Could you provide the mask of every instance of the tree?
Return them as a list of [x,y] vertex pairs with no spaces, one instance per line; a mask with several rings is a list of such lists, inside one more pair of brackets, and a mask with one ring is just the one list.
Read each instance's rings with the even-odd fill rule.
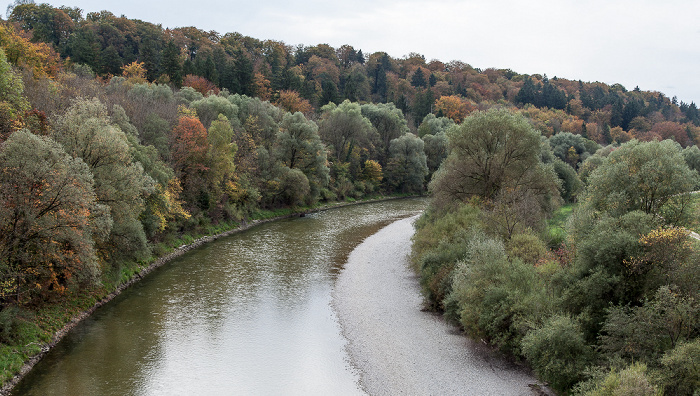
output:
[[[576,169],[579,163],[583,162],[590,156],[594,154],[600,147],[598,144],[579,135],[576,135],[569,132],[562,132],[551,136],[548,140],[549,144],[552,148],[553,154]],[[573,147],[573,153],[571,150]]]
[[105,237],[110,231],[108,208],[98,204],[93,187],[93,178],[87,165],[79,158],[73,158],[65,152],[61,146],[47,137],[40,137],[23,130],[14,133],[0,148],[0,300],[2,304],[27,302],[33,296],[65,291],[67,287],[80,283],[92,284],[97,281],[100,271],[93,238]]
[[354,64],[350,69],[345,77],[345,83],[343,89],[344,97],[352,102],[364,101],[368,101],[370,97],[370,87],[369,80],[365,71],[364,67],[358,64]]
[[178,87],[182,86],[182,66],[180,60],[180,50],[174,42],[173,40],[170,40],[163,51],[161,67],[163,72],[168,76],[171,83]]
[[183,86],[192,88],[203,95],[207,95],[211,91],[214,95],[218,94],[219,90],[212,82],[203,77],[190,74],[187,74],[183,81]]
[[415,94],[412,107],[414,118],[417,124],[419,120],[424,119],[428,114],[432,113],[432,107],[434,103],[434,97],[432,89],[425,89],[423,90],[419,89]]
[[609,314],[604,326],[601,338],[601,349],[611,356],[622,357],[631,360],[652,363],[680,343],[694,339],[700,330],[700,304],[692,297],[687,296],[668,286],[662,286],[655,293],[653,299],[644,301],[643,306],[616,306],[609,309]]
[[57,119],[54,126],[53,138],[62,145],[69,154],[76,158],[81,158],[88,166],[93,175],[98,203],[108,206],[113,222],[112,230],[105,242],[98,245],[102,252],[117,269],[121,260],[133,260],[143,258],[149,251],[144,230],[138,218],[144,207],[144,199],[154,191],[155,184],[152,178],[145,174],[141,164],[133,162],[127,137],[117,126],[113,125],[105,106],[96,99],[88,100],[82,99],[74,102],[64,115]]
[[146,70],[143,63],[137,62],[135,61],[123,67],[122,76],[132,83],[136,84],[145,83],[146,81]]
[[610,154],[601,165],[596,168],[588,179],[587,198],[594,208],[618,216],[633,210],[640,210],[650,214],[662,216],[670,223],[683,222],[689,213],[688,201],[691,197],[687,194],[698,184],[698,172],[689,169],[681,153],[681,149],[678,143],[668,140],[663,141],[643,142],[634,140],[624,144]]
[[432,134],[427,134],[422,137],[424,144],[424,150],[426,155],[429,172],[429,177],[435,172],[437,171],[444,160],[447,156],[448,150],[448,139],[444,132],[440,132],[434,135]]
[[685,129],[678,123],[670,121],[665,121],[653,125],[652,129],[647,133],[644,140],[660,139],[658,140],[670,139],[675,141],[683,147],[688,147],[692,145],[692,142]]
[[0,143],[6,139],[13,131],[21,127],[21,118],[23,113],[29,108],[29,104],[24,95],[24,85],[20,76],[15,73],[6,59],[4,51],[0,47]]
[[323,113],[319,122],[319,133],[324,142],[328,145],[335,159],[342,162],[348,162],[354,147],[358,146],[371,151],[373,148],[372,142],[376,133],[376,131],[368,119],[363,116],[360,105],[346,100],[339,105],[331,104],[325,106],[321,109]]
[[524,189],[532,191],[532,195],[540,198],[540,204],[546,205],[557,189],[557,177],[551,169],[540,162],[540,135],[522,116],[513,114],[506,110],[495,109],[484,112],[479,112],[469,117],[457,128],[450,129],[447,133],[449,141],[449,154],[440,170],[436,172],[430,187],[438,201],[442,201],[447,204],[457,201],[465,202],[472,197],[479,197],[486,200],[494,199],[504,187],[513,190]]
[[308,100],[301,98],[298,92],[289,90],[282,90],[279,94],[279,98],[276,103],[280,106],[285,110],[291,113],[300,112],[307,115],[310,114],[313,108],[312,107]]
[[362,174],[362,179],[367,182],[372,184],[372,186],[376,189],[379,185],[383,178],[383,175],[381,165],[377,161],[371,160],[366,160],[363,167]]
[[379,135],[379,141],[377,145],[378,160],[383,166],[387,165],[390,152],[390,142],[394,139],[398,138],[409,132],[406,121],[401,110],[395,107],[393,103],[381,104],[365,104],[361,106],[363,116],[370,120]]
[[556,315],[550,318],[543,326],[528,333],[522,340],[522,347],[523,353],[531,363],[534,369],[542,378],[550,383],[555,390],[564,391],[583,377],[583,372],[592,354],[591,348],[587,344],[578,323],[569,317]]
[[226,98],[218,95],[210,95],[206,97],[195,101],[190,104],[190,108],[195,109],[197,114],[197,116],[205,128],[209,128],[210,124],[217,119],[219,115],[224,115],[229,120],[238,121],[238,107]]
[[122,67],[122,60],[117,50],[114,46],[109,46],[103,50],[100,55],[99,70],[100,74],[115,75],[119,75],[121,71]]
[[55,77],[61,69],[62,63],[59,55],[45,43],[32,43],[26,38],[19,34],[8,24],[0,24],[0,46],[4,51],[8,62],[15,66],[21,66],[26,70],[31,70],[35,78],[39,78],[47,76]]
[[473,105],[457,95],[451,95],[449,96],[441,96],[435,103],[435,111],[442,114],[447,118],[452,120],[457,124],[461,123],[464,118],[467,114],[475,109]]
[[426,83],[425,76],[422,70],[422,68],[418,67],[414,73],[411,80],[411,85],[415,87],[421,88],[425,88],[427,84]]
[[326,165],[326,152],[318,134],[318,129],[315,123],[306,119],[302,113],[298,112],[293,114],[287,113],[280,124],[280,129],[275,143],[274,152],[276,158],[280,161],[282,165],[292,170],[297,169],[302,172],[308,180],[311,203],[317,200],[321,189],[328,184],[329,169]]
[[235,169],[234,160],[238,146],[233,141],[234,132],[227,117],[220,113],[217,119],[211,123],[208,133],[209,148],[207,153],[210,170],[208,174],[212,204],[217,205],[221,205],[228,199],[228,195],[232,195],[232,181],[235,176]]
[[209,149],[208,134],[201,122],[192,113],[181,116],[172,131],[170,144],[172,156],[171,162],[176,176],[181,180],[185,199],[191,208],[209,209],[209,199],[204,182],[209,169],[207,165],[207,154]]
[[454,121],[446,117],[437,117],[433,114],[427,114],[424,118],[418,129],[418,135],[423,138],[427,134],[436,135],[441,132],[445,132],[449,128],[455,125]]
[[389,185],[396,191],[404,193],[419,193],[423,191],[425,178],[428,173],[428,168],[426,162],[426,156],[424,150],[424,144],[422,140],[411,133],[407,133],[402,136],[391,141],[390,146],[388,164],[385,171],[385,182]]

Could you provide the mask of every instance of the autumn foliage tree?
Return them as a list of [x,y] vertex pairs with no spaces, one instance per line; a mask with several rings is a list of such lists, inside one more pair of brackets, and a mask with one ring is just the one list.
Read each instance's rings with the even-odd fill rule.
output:
[[279,92],[279,97],[276,103],[281,107],[292,114],[296,112],[300,112],[306,115],[310,114],[313,108],[309,101],[303,98],[301,98],[298,92],[290,90],[284,90]]
[[194,114],[180,116],[177,124],[173,129],[171,136],[172,165],[176,175],[182,181],[183,195],[188,203],[197,206],[201,209],[209,209],[209,198],[205,188],[205,175],[209,170],[207,163],[207,156],[209,149],[208,132]]
[[93,178],[87,165],[79,158],[74,158],[67,154],[60,145],[46,137],[39,137],[25,130],[14,133],[0,148],[0,302],[4,305],[10,302],[23,303],[35,297],[64,292],[67,288],[80,282],[90,284],[96,282],[100,273],[93,237],[102,236],[109,232],[108,223],[108,209],[98,203],[93,187]]
[[45,77],[56,77],[61,68],[62,70],[60,57],[51,47],[44,43],[40,42],[33,42],[19,34],[10,24],[0,23],[0,49],[4,49],[8,62],[16,66],[25,68],[31,71],[34,77],[38,78]]
[[449,96],[443,96],[436,100],[435,105],[435,112],[448,118],[459,124],[470,113],[477,108],[470,102],[456,95],[451,95]]
[[190,74],[185,76],[182,85],[185,87],[190,87],[199,92],[203,95],[207,95],[210,91],[215,94],[218,94],[219,90],[212,82],[203,77]]
[[146,70],[143,62],[134,61],[134,62],[124,66],[122,72],[122,76],[130,82],[134,84],[141,84],[147,82],[146,74]]

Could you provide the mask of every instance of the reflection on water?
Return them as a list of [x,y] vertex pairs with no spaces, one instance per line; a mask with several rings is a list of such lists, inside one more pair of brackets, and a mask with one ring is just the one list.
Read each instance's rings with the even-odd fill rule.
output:
[[365,238],[393,220],[415,214],[425,207],[425,199],[408,199],[353,206],[317,213],[300,218],[269,223],[215,242],[193,251],[161,268],[102,308],[78,326],[47,355],[15,389],[15,395],[117,395],[312,394],[345,395],[363,394],[356,384],[358,376],[347,364],[343,338],[330,304],[334,279],[351,250]]

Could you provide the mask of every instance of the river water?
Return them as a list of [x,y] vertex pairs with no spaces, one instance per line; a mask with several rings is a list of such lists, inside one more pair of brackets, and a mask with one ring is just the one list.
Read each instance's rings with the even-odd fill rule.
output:
[[362,395],[358,374],[350,364],[338,319],[330,304],[335,281],[350,252],[363,240],[394,220],[414,215],[426,208],[424,199],[406,199],[346,207],[312,214],[305,217],[268,223],[214,242],[192,251],[155,271],[100,309],[70,332],[14,389],[12,395]]

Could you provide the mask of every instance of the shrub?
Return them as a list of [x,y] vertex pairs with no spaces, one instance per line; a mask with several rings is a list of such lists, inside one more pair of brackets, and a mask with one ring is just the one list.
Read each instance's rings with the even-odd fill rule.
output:
[[673,395],[687,395],[696,394],[700,387],[700,339],[695,339],[694,341],[679,343],[675,348],[667,352],[661,359],[662,367],[659,374],[661,381],[665,388],[665,393]]
[[528,233],[524,233],[520,234],[516,234],[508,241],[507,250],[509,257],[514,258],[516,257],[522,259],[525,263],[534,264],[547,257],[548,252],[547,247],[542,240],[535,235]]
[[522,351],[540,378],[550,383],[553,388],[563,392],[582,379],[583,372],[592,356],[592,350],[586,343],[579,325],[575,320],[567,316],[556,315],[552,317],[540,328],[530,332],[522,339]]
[[591,390],[579,394],[589,396],[661,396],[664,393],[652,383],[647,375],[647,368],[645,364],[636,363],[620,371],[613,370],[598,383]]
[[548,290],[536,268],[517,258],[509,260],[500,241],[478,234],[472,237],[468,245],[466,258],[458,263],[454,272],[451,290],[446,305],[459,314],[459,322],[471,336],[485,338],[505,351],[519,354],[521,338],[552,312],[553,300],[547,294]]

